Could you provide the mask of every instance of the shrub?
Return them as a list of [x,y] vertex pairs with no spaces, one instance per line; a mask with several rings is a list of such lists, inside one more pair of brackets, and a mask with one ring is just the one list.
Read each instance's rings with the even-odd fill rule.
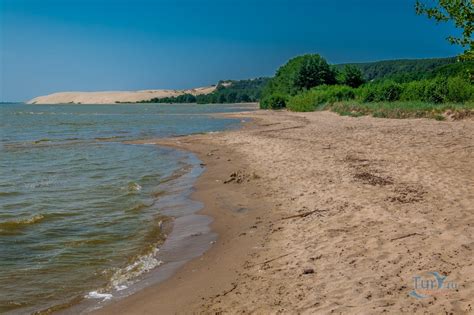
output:
[[448,92],[446,79],[440,78],[436,78],[436,79],[428,81],[424,92],[425,92],[424,99],[422,100],[434,103],[442,103],[446,101]]
[[376,89],[375,89],[373,84],[369,84],[367,85],[362,86],[357,90],[358,98],[361,102],[367,103],[376,101],[377,95]]
[[312,111],[316,109],[318,105],[329,104],[337,102],[346,101],[355,99],[355,91],[352,87],[337,85],[330,86],[324,85],[326,86],[320,86],[304,92],[290,98],[287,103],[287,107],[291,110],[296,111]]
[[290,98],[287,105],[288,109],[295,111],[301,112],[314,111],[319,102],[317,93],[314,93],[314,91],[308,91],[299,94]]
[[360,88],[358,92],[359,99],[363,102],[382,102],[386,101],[391,102],[399,100],[403,90],[402,85],[392,81],[386,81],[379,83],[374,83],[368,84]]
[[356,95],[355,90],[352,88],[348,86],[332,86],[327,90],[328,94],[328,98],[327,102],[331,103],[355,99]]
[[422,101],[408,101],[386,102],[359,103],[356,101],[351,102],[343,102],[332,104],[326,108],[343,115],[357,116],[364,115],[372,115],[373,117],[384,118],[394,118],[398,119],[409,118],[422,118],[420,117],[433,118],[439,120],[444,118],[443,114],[447,111],[459,116],[468,115],[474,111],[474,103],[454,104],[449,103],[441,104],[429,103]]
[[447,79],[447,93],[446,97],[447,101],[457,103],[461,103],[465,102],[474,98],[474,85],[459,77],[452,77]]
[[402,93],[400,99],[406,101],[424,100],[425,98],[425,88],[427,84],[427,80],[423,80],[419,81],[414,81],[404,84],[403,92]]
[[401,96],[401,100],[410,101],[419,101],[430,102],[439,104],[444,102],[461,103],[468,101],[474,97],[474,86],[461,77],[451,77],[447,79],[440,77],[434,79],[415,81],[403,84],[403,91]]
[[362,85],[365,81],[363,77],[362,71],[357,67],[352,65],[346,65],[340,74],[339,81],[340,83],[351,87],[356,88]]
[[402,86],[399,84],[392,81],[386,81],[382,83],[376,88],[376,100],[374,101],[386,101],[391,102],[399,100],[402,92]]
[[260,104],[260,108],[263,109],[280,109],[286,107],[287,98],[288,97],[282,94],[276,93],[274,94],[268,95],[261,99]]

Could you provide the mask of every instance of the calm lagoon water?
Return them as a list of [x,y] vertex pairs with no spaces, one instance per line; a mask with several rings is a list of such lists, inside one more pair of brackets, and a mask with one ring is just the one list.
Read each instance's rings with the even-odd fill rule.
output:
[[[129,145],[121,142],[128,140],[163,137],[221,130],[238,126],[239,120],[212,117],[212,113],[242,111],[242,106],[222,105],[165,105],[161,104],[131,105],[43,105],[1,104],[0,109],[0,312],[27,313],[59,305],[78,302],[85,297],[101,297],[100,292],[125,288],[139,275],[159,265],[155,251],[163,241],[162,222],[167,220],[163,213],[174,213],[169,209],[183,204],[172,205],[168,193],[179,194],[182,183],[180,179],[199,163],[192,154],[150,145]],[[165,205],[160,203],[160,198],[168,198]]]

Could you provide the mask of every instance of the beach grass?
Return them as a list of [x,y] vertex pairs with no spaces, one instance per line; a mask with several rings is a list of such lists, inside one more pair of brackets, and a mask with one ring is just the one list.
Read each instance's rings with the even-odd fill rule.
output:
[[417,101],[378,102],[370,103],[365,103],[354,101],[343,101],[341,102],[329,103],[317,106],[314,110],[329,110],[345,116],[359,117],[368,115],[373,117],[402,119],[405,118],[429,118],[439,120],[445,120],[448,116],[454,119],[459,119],[471,115],[474,110],[474,102],[469,102],[457,104],[455,103],[446,103],[440,104]]

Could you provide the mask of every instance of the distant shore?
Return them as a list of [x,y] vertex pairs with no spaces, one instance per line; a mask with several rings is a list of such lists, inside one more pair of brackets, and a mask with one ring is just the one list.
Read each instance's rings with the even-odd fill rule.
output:
[[216,85],[211,86],[180,90],[176,89],[168,90],[163,89],[151,90],[127,91],[111,91],[89,92],[62,92],[36,97],[26,102],[28,104],[104,104],[127,103],[134,103],[142,101],[146,101],[155,98],[173,97],[185,94],[198,95],[211,93],[216,90]]
[[[169,279],[101,309],[95,314],[117,314],[246,312],[269,313],[284,312],[328,313],[332,312],[378,314],[382,312],[439,312],[470,313],[474,297],[474,270],[471,263],[474,216],[472,209],[474,176],[472,165],[474,122],[468,119],[455,122],[443,122],[421,119],[392,120],[367,117],[351,118],[327,112],[300,113],[259,111],[252,113],[230,114],[246,121],[241,130],[156,140],[156,144],[188,150],[197,154],[207,169],[197,181],[193,198],[204,203],[203,214],[213,217],[212,229],[220,235],[215,245],[202,256],[188,263]],[[431,279],[429,272],[438,272],[457,285],[457,290],[419,291],[414,286],[414,278]],[[413,291],[427,296],[421,300],[413,296]]]

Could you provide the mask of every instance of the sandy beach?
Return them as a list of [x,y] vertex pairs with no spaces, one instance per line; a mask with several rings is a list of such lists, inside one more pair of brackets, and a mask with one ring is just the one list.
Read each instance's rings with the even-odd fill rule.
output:
[[[353,314],[408,313],[472,313],[474,296],[474,267],[472,261],[474,245],[474,171],[472,166],[474,142],[474,122],[468,119],[452,122],[418,119],[393,120],[367,117],[351,118],[328,112],[294,113],[283,111],[258,111],[231,115],[244,120],[242,129],[217,133],[158,140],[154,143],[196,152],[207,168],[198,180],[193,198],[204,203],[203,213],[214,218],[212,229],[220,235],[213,247],[202,256],[188,263],[169,279],[101,309],[96,314],[252,313],[349,313]],[[414,288],[414,277],[430,279],[429,271],[444,275],[455,287],[422,291]],[[425,298],[409,296],[414,290]]]
[[474,314],[474,59],[473,32],[474,0],[340,1],[160,1],[140,0],[116,1],[0,0],[0,314],[110,315],[227,314]]

